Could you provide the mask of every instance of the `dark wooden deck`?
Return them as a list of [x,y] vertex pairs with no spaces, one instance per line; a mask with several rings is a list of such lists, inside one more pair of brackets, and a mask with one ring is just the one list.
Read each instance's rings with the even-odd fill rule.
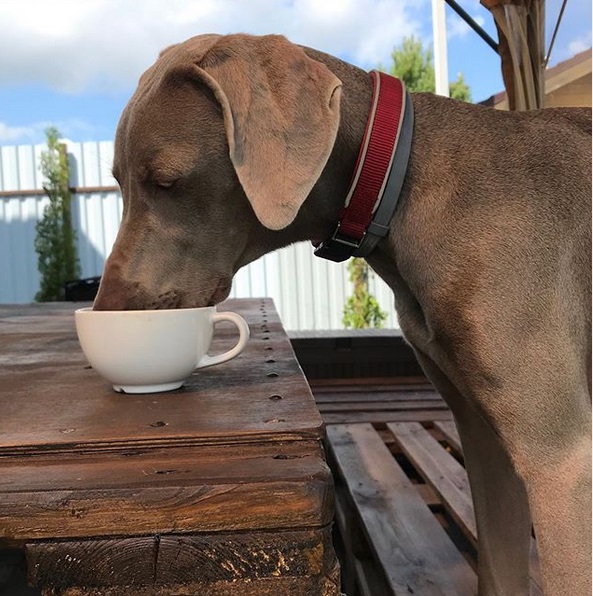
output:
[[[348,596],[419,595],[472,595],[477,593],[477,534],[470,489],[461,446],[451,411],[423,374],[411,350],[397,331],[298,333],[291,340],[307,376],[326,426],[326,448],[336,487],[336,521],[334,529],[334,543],[342,566],[342,589]],[[534,540],[532,544],[531,596],[542,595]]]

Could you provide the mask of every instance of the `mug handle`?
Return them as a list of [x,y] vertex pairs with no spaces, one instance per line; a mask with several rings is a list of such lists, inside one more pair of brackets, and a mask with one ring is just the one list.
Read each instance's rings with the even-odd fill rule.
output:
[[204,355],[198,363],[197,368],[202,368],[222,363],[231,359],[237,356],[242,352],[246,345],[250,335],[249,327],[246,321],[238,313],[228,312],[219,313],[215,312],[212,318],[213,325],[221,321],[230,321],[236,326],[239,332],[239,339],[237,343],[233,348],[222,354],[214,356]]

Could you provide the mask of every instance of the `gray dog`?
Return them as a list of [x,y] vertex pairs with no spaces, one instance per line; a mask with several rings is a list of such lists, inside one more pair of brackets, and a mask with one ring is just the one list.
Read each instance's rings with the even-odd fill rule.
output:
[[[392,289],[401,327],[425,371],[453,410],[464,447],[479,531],[479,594],[509,596],[527,594],[531,519],[537,536],[545,595],[574,596],[591,595],[591,111],[583,109],[554,109],[522,113],[502,112],[426,94],[415,94],[413,138],[400,200],[387,232],[366,259]],[[171,308],[213,305],[227,297],[235,271],[266,253],[293,242],[332,237],[347,195],[374,95],[369,74],[332,57],[292,44],[280,36],[204,35],[167,49],[143,76],[120,121],[116,137],[114,171],[124,197],[123,223],[107,264],[95,305],[96,309]]]

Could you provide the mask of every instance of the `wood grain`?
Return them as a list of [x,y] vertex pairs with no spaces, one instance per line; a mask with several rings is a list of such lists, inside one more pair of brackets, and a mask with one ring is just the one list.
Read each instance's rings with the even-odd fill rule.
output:
[[330,575],[335,565],[330,528],[293,531],[206,534],[200,535],[160,535],[122,539],[71,541],[52,543],[31,543],[26,546],[30,569],[29,580],[31,584],[54,588],[85,587],[182,585],[198,582],[206,586],[225,582],[231,584],[245,578],[255,582],[268,578],[321,577]]
[[417,422],[409,423],[388,423],[387,426],[406,455],[425,479],[443,500],[445,507],[459,525],[466,536],[477,547],[477,532],[471,497],[471,492],[466,471],[454,458],[450,456],[432,436]]
[[440,395],[427,383],[419,384],[417,379],[409,379],[410,382],[402,383],[396,382],[388,386],[384,380],[379,379],[365,384],[355,383],[349,387],[337,383],[333,386],[325,384],[321,385],[313,384],[313,390],[318,408],[326,424],[342,424],[371,423],[377,425],[383,425],[388,422],[423,421],[452,421],[452,414]]
[[240,530],[260,528],[320,527],[330,522],[333,510],[332,480],[318,444],[310,441],[292,444],[233,447],[204,447],[166,450],[160,453],[140,453],[79,456],[73,459],[57,458],[12,458],[10,464],[1,461],[0,508],[0,538],[15,540],[87,537],[116,534],[129,536],[153,532]]
[[335,425],[365,423],[379,424],[391,422],[420,421],[450,421],[454,419],[449,409],[427,410],[423,409],[417,410],[384,410],[373,412],[364,411],[358,412],[324,413],[323,418],[327,425]]
[[201,582],[193,582],[186,584],[176,584],[164,586],[125,586],[94,588],[79,587],[65,588],[47,588],[42,591],[42,596],[238,596],[339,596],[341,592],[339,586],[339,569],[336,565],[329,575],[312,577],[265,578],[256,581],[246,578],[232,582],[224,581],[208,584]]
[[390,593],[395,595],[415,593],[424,595],[471,594],[476,592],[476,577],[463,557],[447,536],[370,424],[329,426],[327,430],[329,445],[360,518],[368,540],[387,577]]

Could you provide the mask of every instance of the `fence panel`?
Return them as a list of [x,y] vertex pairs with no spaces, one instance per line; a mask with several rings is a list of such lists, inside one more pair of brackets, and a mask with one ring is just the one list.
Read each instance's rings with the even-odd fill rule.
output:
[[[235,277],[231,297],[250,297],[269,296],[273,298],[286,328],[290,330],[343,329],[342,318],[343,307],[351,288],[345,264],[336,264],[314,257],[310,243],[300,243],[267,255],[240,270]],[[41,152],[45,149],[45,145],[0,147],[0,273],[0,303],[21,303],[33,301],[39,286],[36,254],[34,249],[35,225],[42,215],[47,200],[42,191],[42,176],[39,169]],[[83,278],[100,275],[116,236],[121,219],[123,205],[120,193],[110,189],[117,185],[110,172],[113,153],[113,142],[85,142],[67,144],[72,173],[71,186],[83,190],[73,196],[73,213],[78,242],[78,252]],[[386,327],[397,327],[391,290],[374,274],[371,280],[371,290],[389,316]]]

